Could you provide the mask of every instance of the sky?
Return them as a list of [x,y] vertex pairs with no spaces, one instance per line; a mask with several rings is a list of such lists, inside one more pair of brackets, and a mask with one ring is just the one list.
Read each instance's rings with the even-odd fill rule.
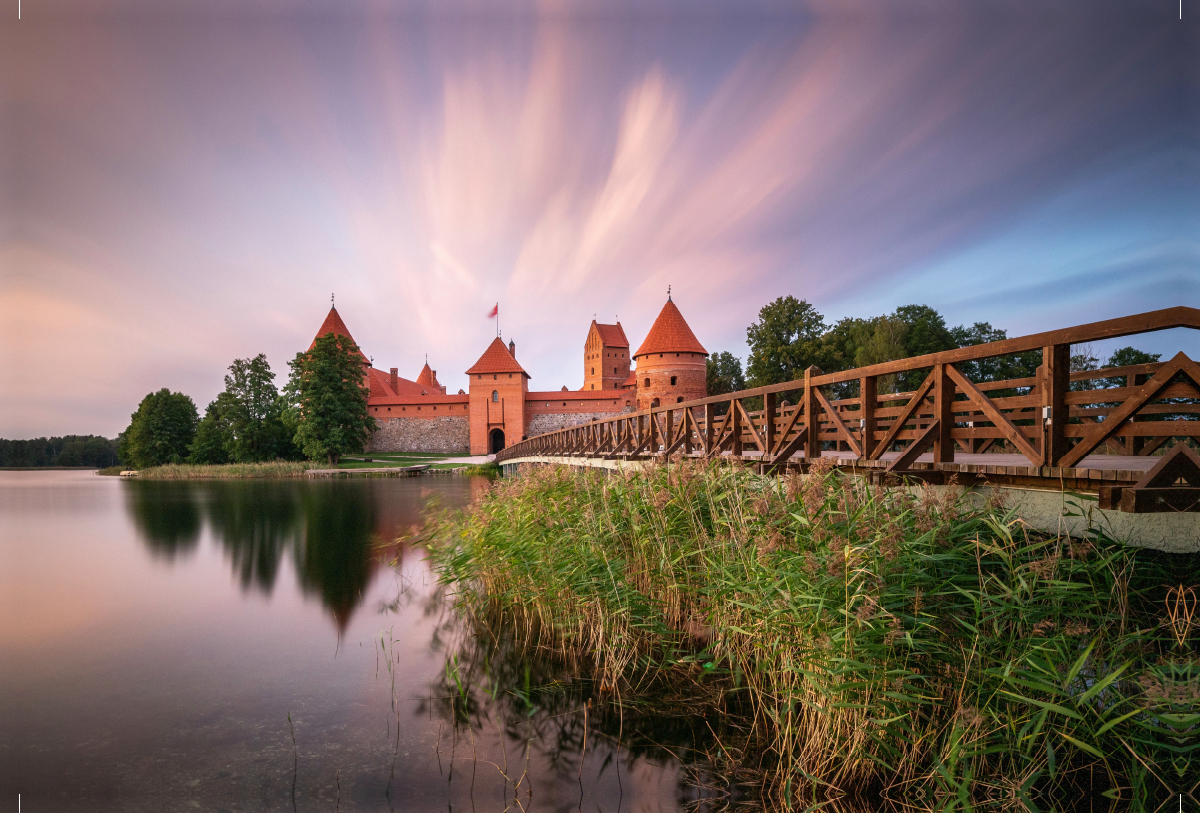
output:
[[[589,323],[620,321],[633,344],[641,343],[668,291],[706,348],[746,357],[746,330],[766,303],[786,294],[810,301],[828,319],[875,316],[915,302],[937,308],[951,325],[986,321],[1014,336],[1200,301],[1200,1],[1162,2],[847,0],[724,2],[557,0],[214,2],[194,0],[23,0],[21,14],[0,22],[0,437],[76,434],[117,435],[145,393],[164,387],[190,394],[200,410],[220,391],[230,361],[265,352],[282,385],[290,358],[308,346],[335,293],[338,310],[375,366],[414,379],[426,357],[450,392],[467,387],[466,371],[495,335],[494,304],[536,391],[582,386],[582,350]],[[1145,351],[1200,355],[1198,338],[1175,330],[1134,340]]]

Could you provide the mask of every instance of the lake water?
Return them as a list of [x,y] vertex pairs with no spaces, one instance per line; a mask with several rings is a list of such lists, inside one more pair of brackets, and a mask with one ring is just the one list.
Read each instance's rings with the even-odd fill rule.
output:
[[[0,810],[41,811],[457,810],[654,811],[693,809],[705,779],[676,758],[694,743],[696,721],[666,714],[640,723],[594,712],[585,751],[581,699],[570,693],[571,677],[492,649],[482,665],[479,642],[463,631],[417,547],[384,545],[422,525],[431,498],[443,507],[463,506],[486,481],[454,477],[307,481],[139,482],[70,471],[0,472]],[[496,676],[492,687],[454,683],[459,670]],[[539,696],[535,685],[551,681],[568,690]],[[517,691],[496,692],[500,674]]]

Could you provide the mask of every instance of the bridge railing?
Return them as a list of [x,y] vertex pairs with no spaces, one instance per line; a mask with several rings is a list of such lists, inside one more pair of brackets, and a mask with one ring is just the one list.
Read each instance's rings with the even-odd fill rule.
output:
[[[908,470],[919,455],[931,451],[935,463],[953,463],[957,452],[979,454],[1000,448],[1022,455],[1035,467],[1070,468],[1103,447],[1117,455],[1149,455],[1173,438],[1200,438],[1200,366],[1181,351],[1166,362],[1071,373],[1070,346],[1173,328],[1200,329],[1200,309],[1177,307],[827,374],[810,367],[802,379],[628,413],[525,439],[499,452],[497,462],[528,456],[596,456],[633,459],[678,453],[747,458],[776,465],[801,456],[809,461],[830,451],[862,461],[879,461],[890,452],[900,453],[885,465],[890,470]],[[972,362],[1037,351],[1042,361],[1033,377],[975,382],[963,372]],[[902,376],[922,380],[914,390],[885,392]]]

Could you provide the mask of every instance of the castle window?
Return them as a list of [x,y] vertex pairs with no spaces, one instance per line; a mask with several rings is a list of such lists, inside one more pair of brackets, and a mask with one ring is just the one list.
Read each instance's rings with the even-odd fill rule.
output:
[[389,408],[388,406],[387,411],[390,412],[390,407]]
[[492,396],[492,401],[495,402],[499,402],[499,400],[498,391],[493,391]]
[[684,398],[682,396],[678,396],[680,397],[677,397],[676,403],[680,403],[683,402]]
[[495,381],[496,380],[498,379],[498,375],[496,374],[495,373],[493,377]]
[[660,403],[658,398],[654,398],[656,399],[653,399],[650,405],[651,408],[655,408],[659,407]]
[[511,379],[513,374],[511,373],[508,374],[509,379]]
[[618,374],[618,368],[616,367],[614,367],[614,374]]
[[595,374],[595,368],[593,367],[592,366],[590,374],[593,375]]
[[647,388],[651,387],[650,380],[647,376],[644,381],[644,386]]
[[591,386],[591,389],[595,390],[595,386],[593,383]]
[[482,374],[480,374],[476,377],[480,380],[482,380]]
[[671,385],[674,386],[676,385],[677,381],[676,382],[677,377],[676,376],[672,376],[670,380]]

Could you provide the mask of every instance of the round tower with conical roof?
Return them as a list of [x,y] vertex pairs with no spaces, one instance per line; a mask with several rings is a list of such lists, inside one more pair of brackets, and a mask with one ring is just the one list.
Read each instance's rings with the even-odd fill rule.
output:
[[637,406],[639,410],[702,398],[706,396],[706,361],[708,353],[697,339],[669,294],[668,299],[639,349],[632,355],[636,364]]

